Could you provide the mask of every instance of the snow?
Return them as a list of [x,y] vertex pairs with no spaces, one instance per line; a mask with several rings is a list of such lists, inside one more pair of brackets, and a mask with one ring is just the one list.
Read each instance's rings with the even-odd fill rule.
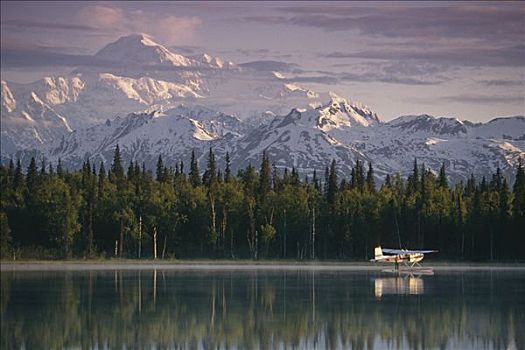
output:
[[79,69],[63,76],[51,76],[30,84],[12,84],[2,81],[2,144],[11,146],[2,149],[2,156],[33,148],[52,160],[60,157],[73,166],[78,166],[88,157],[100,160],[110,159],[115,145],[120,144],[127,160],[143,160],[151,163],[161,153],[168,163],[185,159],[192,148],[201,155],[213,146],[219,162],[229,150],[235,168],[257,163],[265,149],[279,167],[295,165],[300,172],[321,171],[335,158],[343,175],[348,176],[349,167],[358,159],[372,161],[379,177],[386,173],[410,171],[414,158],[436,170],[445,162],[453,179],[463,179],[472,174],[484,174],[499,166],[510,173],[520,157],[525,157],[525,117],[497,118],[487,123],[474,124],[451,117],[435,117],[427,115],[403,116],[389,122],[383,122],[372,109],[359,102],[351,101],[332,92],[317,92],[291,82],[280,72],[243,69],[209,53],[188,57],[172,52],[145,34],[123,37],[101,49],[96,56],[118,64],[118,68],[95,67]]
[[191,60],[183,56],[171,52],[165,47],[153,41],[148,35],[142,34],[135,34],[119,38],[116,42],[109,44],[97,52],[96,56],[102,58],[116,62],[127,62],[136,65],[166,65],[188,67],[194,65]]
[[16,101],[11,91],[8,86],[6,81],[2,80],[1,83],[2,106],[7,112],[12,112],[16,107]]
[[427,142],[426,140],[425,144],[430,146],[431,145],[435,145],[444,142],[448,141],[443,139],[432,137],[429,138],[427,138]]

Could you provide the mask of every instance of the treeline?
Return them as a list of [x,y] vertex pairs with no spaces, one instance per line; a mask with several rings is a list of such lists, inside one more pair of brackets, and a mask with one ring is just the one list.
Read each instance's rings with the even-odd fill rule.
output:
[[218,169],[213,152],[210,148],[205,171],[201,174],[194,153],[188,170],[182,162],[171,168],[166,167],[159,155],[155,173],[132,161],[125,170],[117,145],[110,169],[106,171],[103,162],[97,167],[87,161],[79,171],[67,172],[60,164],[37,164],[34,157],[25,172],[19,161],[0,166],[1,195],[0,212],[0,240],[2,259],[38,257],[59,258],[84,257],[154,258],[233,258],[366,259],[371,257],[374,246],[439,249],[439,258],[473,260],[521,260],[525,237],[525,172],[520,159],[512,190],[499,169],[489,178],[475,179],[473,175],[466,183],[449,185],[444,164],[437,176],[415,160],[412,173],[406,180],[398,174],[387,175],[382,185],[376,186],[373,166],[358,160],[347,178],[339,179],[335,160],[321,177],[315,172],[302,180],[296,170],[280,172],[265,153],[257,169],[250,165],[233,175],[227,154],[225,169]]

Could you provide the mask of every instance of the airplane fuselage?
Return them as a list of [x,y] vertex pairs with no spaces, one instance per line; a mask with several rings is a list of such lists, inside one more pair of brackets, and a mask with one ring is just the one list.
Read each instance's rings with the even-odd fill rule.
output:
[[415,265],[419,265],[419,262],[423,260],[425,254],[437,252],[436,250],[423,250],[387,249],[383,249],[379,246],[374,249],[374,259],[371,259],[372,262],[385,263],[394,263],[397,265],[403,263],[412,267]]
[[371,259],[375,262],[394,263],[408,262],[409,263],[418,263],[423,260],[424,256],[424,254],[420,253],[405,253],[407,254],[386,255],[380,256],[376,256],[375,259]]

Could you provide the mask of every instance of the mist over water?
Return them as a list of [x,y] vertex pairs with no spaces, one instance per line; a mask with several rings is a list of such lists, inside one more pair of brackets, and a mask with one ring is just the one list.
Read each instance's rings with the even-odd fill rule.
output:
[[242,269],[226,270],[177,270],[169,269],[53,271],[1,271],[1,349],[83,349],[126,348],[130,349],[179,348],[210,349],[214,348],[245,349],[251,348],[388,349],[523,349],[525,345],[525,271],[474,271],[470,270],[436,271],[434,275],[398,275],[377,271],[347,271],[310,269],[256,270]]

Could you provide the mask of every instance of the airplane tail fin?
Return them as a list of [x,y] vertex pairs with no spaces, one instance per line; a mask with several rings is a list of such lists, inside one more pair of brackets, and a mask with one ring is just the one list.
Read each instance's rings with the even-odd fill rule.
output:
[[374,254],[376,259],[383,256],[382,248],[379,246],[374,249]]

